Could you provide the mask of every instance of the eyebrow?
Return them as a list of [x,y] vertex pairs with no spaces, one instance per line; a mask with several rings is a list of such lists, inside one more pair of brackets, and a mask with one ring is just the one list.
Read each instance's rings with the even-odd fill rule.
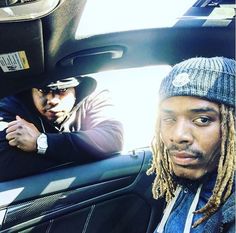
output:
[[[189,112],[198,113],[210,113],[208,112],[212,113],[219,114],[219,113],[220,112],[215,109],[210,107],[201,107],[199,108],[195,108],[188,110]],[[167,109],[161,109],[162,112],[169,114],[173,114],[174,112],[174,111]]]
[[219,114],[219,111],[215,110],[214,108],[208,107],[200,107],[202,108],[198,108],[190,109],[191,112],[200,113],[204,113],[211,112],[217,114]]

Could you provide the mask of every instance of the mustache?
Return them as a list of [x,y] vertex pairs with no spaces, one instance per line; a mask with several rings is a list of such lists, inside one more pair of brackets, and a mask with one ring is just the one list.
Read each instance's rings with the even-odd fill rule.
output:
[[[62,110],[63,109],[56,107],[58,106],[51,107],[53,106],[47,106],[43,109],[45,109],[45,111],[49,111],[61,112]],[[55,111],[55,110],[56,110],[57,111]]]
[[181,147],[181,148],[176,145],[172,145],[168,147],[167,146],[167,151],[170,155],[175,153],[176,151],[181,152],[179,151],[183,151],[188,154],[192,154],[195,157],[202,158],[204,157],[204,153],[203,152],[196,149],[191,148],[188,146],[183,147],[185,148]]

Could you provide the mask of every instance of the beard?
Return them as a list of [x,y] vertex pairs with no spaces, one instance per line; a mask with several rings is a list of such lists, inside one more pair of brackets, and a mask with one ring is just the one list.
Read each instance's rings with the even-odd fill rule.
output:
[[192,179],[185,178],[177,176],[173,173],[172,172],[171,177],[176,184],[185,187],[183,188],[188,188],[189,190],[196,191],[200,184],[208,183],[209,181],[212,177],[216,177],[216,171],[212,171],[212,172],[207,173],[203,176],[199,178],[194,180]]

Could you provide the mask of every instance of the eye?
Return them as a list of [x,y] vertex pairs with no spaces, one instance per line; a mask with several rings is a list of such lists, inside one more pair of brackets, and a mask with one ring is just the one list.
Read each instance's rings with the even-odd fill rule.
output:
[[194,124],[195,123],[200,126],[205,126],[209,125],[212,121],[211,118],[204,116],[200,116],[202,117],[199,117],[194,120]]
[[161,121],[164,123],[169,124],[175,122],[175,118],[170,116],[165,117],[161,118]]
[[47,94],[49,92],[47,90],[43,89],[37,89],[38,91],[39,92],[43,94]]
[[64,89],[60,89],[59,92],[60,93],[64,93],[69,89],[65,88],[62,88]]

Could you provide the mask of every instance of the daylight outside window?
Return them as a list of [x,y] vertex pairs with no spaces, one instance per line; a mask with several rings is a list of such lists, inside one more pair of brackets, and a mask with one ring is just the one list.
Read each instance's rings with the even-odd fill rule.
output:
[[103,0],[95,1],[87,0],[86,5],[76,32],[76,38],[78,38],[90,35],[130,30],[151,28],[162,27],[171,27],[179,20],[177,19],[186,13],[186,11],[198,0],[165,1],[159,0]]
[[124,151],[135,149],[137,148],[150,146],[151,141],[153,137],[158,99],[158,89],[161,81],[171,68],[169,65],[160,65],[156,66],[151,66],[140,68],[135,68],[118,70],[108,71],[93,74],[89,75],[97,80],[99,87],[110,90],[114,103],[116,106],[116,115],[123,122],[125,131],[124,146]]

